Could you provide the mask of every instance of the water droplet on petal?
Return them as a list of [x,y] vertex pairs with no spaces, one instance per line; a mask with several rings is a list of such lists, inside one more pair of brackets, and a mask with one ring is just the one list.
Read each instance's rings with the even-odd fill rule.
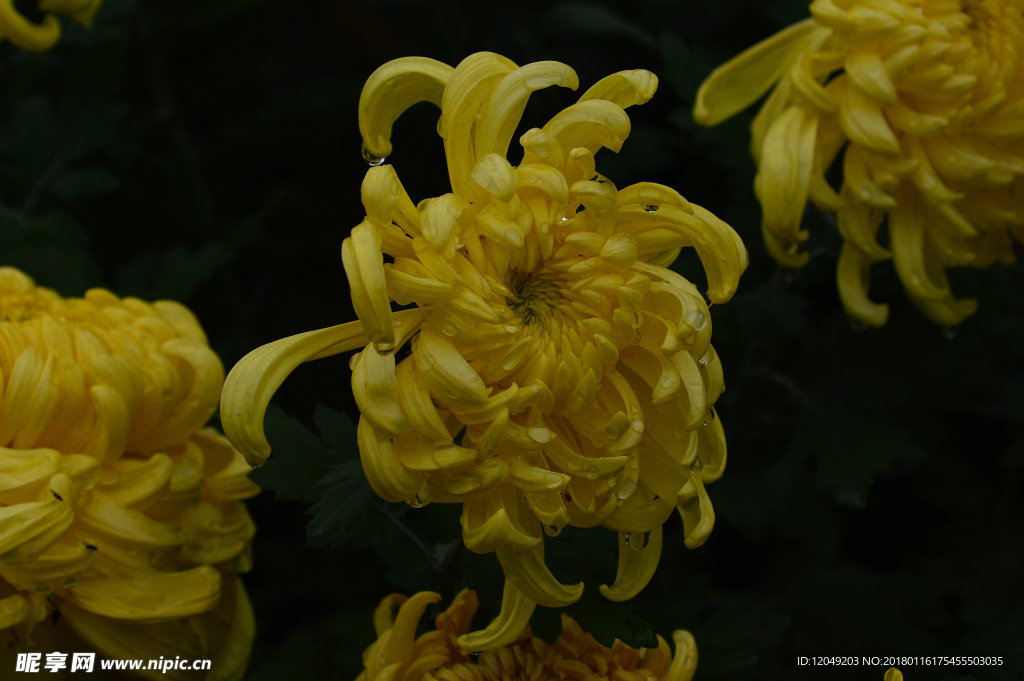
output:
[[645,548],[649,542],[650,534],[649,532],[623,532],[622,535],[623,539],[629,548],[635,551],[639,551]]
[[506,332],[511,334],[515,333],[519,331],[519,327],[513,324],[506,324],[502,327]]
[[630,427],[634,432],[641,433],[644,431],[644,424],[643,420],[639,419],[632,419],[630,423]]
[[442,326],[441,330],[444,335],[451,337],[455,335],[457,331],[456,327],[452,324],[446,321]]
[[414,508],[422,508],[426,506],[429,502],[421,497],[420,494],[416,494],[413,498],[407,501],[408,505]]
[[658,210],[660,206],[652,204],[651,204],[647,204],[643,206],[643,210],[647,212],[654,212]]
[[515,552],[516,555],[524,558],[532,556],[533,553],[532,550],[526,549],[516,549]]
[[386,157],[381,157],[377,156],[371,152],[369,150],[364,144],[362,150],[362,157],[371,167],[375,167],[384,163]]
[[545,444],[551,440],[551,431],[545,427],[532,427],[527,430],[528,437],[535,442],[539,444]]
[[690,473],[695,475],[700,473],[703,468],[703,462],[699,456],[694,459],[689,468]]
[[372,344],[374,348],[379,354],[386,355],[392,353],[396,347],[394,342],[376,342]]
[[545,525],[544,528],[545,533],[549,536],[554,537],[558,536],[562,531],[563,528],[552,525]]
[[591,464],[586,466],[583,470],[584,476],[589,479],[596,479],[599,475],[599,471],[596,465]]

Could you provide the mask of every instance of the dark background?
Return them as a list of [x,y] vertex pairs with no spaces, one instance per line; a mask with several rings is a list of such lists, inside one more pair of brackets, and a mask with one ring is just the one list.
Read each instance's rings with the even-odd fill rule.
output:
[[[587,581],[587,596],[569,611],[606,643],[616,636],[636,646],[683,627],[695,634],[701,655],[696,679],[881,679],[884,668],[797,669],[796,655],[1003,655],[1003,668],[902,667],[907,679],[1021,679],[1024,627],[1022,504],[1024,269],[1019,265],[953,272],[955,290],[981,300],[980,312],[957,329],[937,329],[905,301],[889,263],[876,266],[872,294],[892,305],[889,325],[877,330],[856,329],[842,314],[833,280],[839,240],[828,218],[809,210],[811,262],[800,272],[780,271],[761,246],[748,145],[751,112],[710,131],[695,127],[689,115],[696,86],[714,66],[807,13],[803,2],[641,0],[635,3],[459,2],[284,0],[106,0],[91,31],[70,26],[55,51],[34,56],[0,44],[0,258],[68,296],[101,285],[123,295],[178,298],[195,310],[227,368],[260,343],[354,318],[340,261],[340,242],[363,215],[358,190],[364,171],[355,113],[362,83],[377,66],[397,56],[426,55],[454,64],[475,50],[495,50],[520,63],[556,58],[576,68],[583,90],[606,73],[648,67],[662,79],[654,101],[630,110],[634,130],[618,156],[602,151],[597,167],[621,186],[644,179],[668,184],[729,222],[746,241],[752,261],[732,302],[714,308],[714,345],[722,356],[728,388],[718,405],[731,449],[726,475],[709,488],[718,521],[709,543],[692,553],[683,547],[678,517],[668,522],[665,553],[653,582],[636,600],[620,606],[602,601],[595,588],[615,575],[613,532],[568,530],[547,545],[557,575]],[[277,456],[254,476],[268,491],[248,504],[259,528],[248,583],[259,632],[250,667],[252,680],[355,678],[362,649],[373,639],[370,610],[388,592],[477,586],[485,605],[477,624],[495,612],[501,577],[494,557],[467,555],[458,539],[457,507],[414,509],[377,502],[361,478],[356,457],[347,361],[342,356],[299,369],[279,393],[267,428]],[[419,104],[396,124],[392,161],[415,201],[448,191],[435,110]],[[563,90],[539,93],[528,108],[524,125],[538,125],[574,99]],[[557,629],[556,613],[539,609],[534,629],[549,639]],[[684,255],[677,267],[704,287],[696,258]]]

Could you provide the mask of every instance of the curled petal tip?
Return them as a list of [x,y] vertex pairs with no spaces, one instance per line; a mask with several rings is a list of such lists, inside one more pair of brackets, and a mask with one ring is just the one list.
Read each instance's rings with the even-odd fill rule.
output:
[[559,582],[548,569],[543,558],[542,546],[538,544],[538,548],[530,550],[519,550],[508,547],[498,548],[497,554],[505,575],[523,595],[538,604],[547,607],[564,607],[578,601],[583,592],[583,584],[565,585]]
[[312,359],[328,356],[356,348],[367,343],[360,321],[345,324],[291,336],[260,347],[244,356],[227,375],[221,395],[221,422],[225,434],[250,465],[261,466],[270,454],[270,446],[264,434],[263,422],[270,399],[290,373],[299,365]]
[[646,544],[638,548],[632,545],[630,533],[619,532],[619,558],[617,575],[613,585],[600,585],[599,590],[604,597],[615,602],[620,602],[632,599],[647,585],[657,569],[662,549],[662,528],[659,526],[647,533]]
[[472,653],[495,649],[513,642],[522,635],[536,606],[534,602],[517,589],[510,580],[506,580],[503,593],[501,609],[497,617],[484,629],[464,634],[457,639],[457,643],[462,650]]

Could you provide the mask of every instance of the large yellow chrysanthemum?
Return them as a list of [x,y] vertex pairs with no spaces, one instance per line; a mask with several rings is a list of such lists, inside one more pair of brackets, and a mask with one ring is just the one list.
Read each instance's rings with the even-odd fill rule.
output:
[[478,604],[474,591],[465,590],[457,595],[448,609],[437,617],[435,629],[416,637],[417,626],[427,606],[440,600],[436,593],[421,592],[408,599],[399,595],[387,596],[374,614],[374,624],[378,638],[363,654],[364,669],[356,681],[530,681],[691,681],[697,666],[697,650],[692,634],[679,629],[673,634],[675,655],[662,637],[658,637],[658,649],[635,649],[616,640],[611,649],[600,644],[571,618],[563,614],[561,635],[550,645],[532,635],[528,628],[520,629],[506,645],[471,657],[457,646],[457,639],[467,631]]
[[[754,187],[763,207],[763,233],[772,256],[787,266],[800,267],[808,256],[799,249],[807,234],[799,226],[807,199],[823,210],[835,212],[844,241],[837,272],[839,291],[848,314],[865,324],[883,325],[889,310],[868,297],[871,263],[891,258],[910,298],[932,321],[953,326],[975,312],[976,300],[955,300],[946,277],[946,268],[1013,261],[1013,236],[1024,241],[1024,0],[815,0],[810,6],[812,16],[757,45],[716,70],[700,88],[694,114],[699,123],[714,125],[744,108],[775,86],[753,124],[753,153],[760,167]],[[841,155],[844,181],[838,194],[826,181],[825,173]],[[879,230],[885,218],[889,244],[879,243]]]
[[61,30],[58,14],[64,14],[77,23],[87,26],[91,24],[93,17],[101,4],[101,0],[39,0],[38,5],[39,9],[47,14],[38,25],[23,17],[14,6],[13,0],[0,0],[0,38],[8,40],[19,48],[29,51],[38,52],[45,51],[53,47],[60,38]]
[[248,569],[253,525],[241,501],[259,490],[246,476],[250,468],[223,436],[202,427],[216,407],[224,371],[192,313],[178,303],[120,299],[105,290],[92,289],[81,299],[65,299],[33,282],[18,270],[0,267],[0,637],[7,655],[32,647],[53,650],[70,637],[86,642],[75,650],[96,650],[113,658],[213,658],[209,679],[241,679],[253,636],[253,618],[238,573]]
[[722,475],[726,452],[722,427],[712,408],[724,386],[720,361],[711,346],[709,306],[693,284],[666,268],[684,247],[695,247],[707,271],[712,302],[728,301],[747,262],[745,249],[733,229],[666,186],[643,182],[619,190],[595,171],[594,155],[602,146],[617,152],[631,127],[623,108],[649,100],[658,82],[648,71],[624,71],[603,79],[545,125],[522,134],[523,158],[515,167],[505,157],[531,91],[554,85],[577,88],[577,75],[564,63],[542,62],[520,67],[494,53],[469,56],[455,69],[431,59],[409,58],[390,62],[373,73],[362,92],[359,121],[368,156],[378,165],[390,152],[391,123],[410,105],[425,100],[439,104],[452,193],[413,204],[390,165],[372,166],[361,187],[367,216],[343,243],[342,255],[359,321],[284,339],[250,353],[227,377],[221,408],[225,432],[251,463],[260,464],[270,452],[261,425],[270,395],[300,362],[366,345],[352,360],[354,396],[359,406],[358,444],[366,477],[380,497],[417,506],[432,502],[462,503],[462,534],[468,549],[496,553],[511,584],[499,622],[463,644],[476,649],[500,645],[519,633],[536,604],[561,607],[579,599],[583,585],[563,586],[548,571],[543,558],[543,530],[554,536],[565,526],[604,526],[621,533],[618,580],[602,591],[613,600],[628,600],[647,584],[661,555],[661,525],[678,506],[690,548],[703,543],[715,519],[703,485]]

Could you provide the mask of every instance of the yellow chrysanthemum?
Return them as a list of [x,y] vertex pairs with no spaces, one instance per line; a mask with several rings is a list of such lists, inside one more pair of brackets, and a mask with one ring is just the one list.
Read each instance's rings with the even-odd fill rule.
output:
[[611,649],[600,644],[570,617],[562,615],[562,634],[550,645],[532,635],[528,627],[519,630],[507,644],[472,657],[459,648],[456,640],[470,628],[470,622],[479,605],[474,591],[465,590],[457,595],[448,609],[437,617],[435,629],[416,637],[417,626],[427,606],[440,600],[436,593],[421,592],[408,599],[400,595],[386,596],[374,614],[374,624],[378,638],[363,654],[364,669],[357,681],[520,681],[691,681],[697,666],[697,650],[692,634],[679,629],[673,635],[675,650],[674,657],[665,640],[659,636],[657,649],[635,649],[616,640]]
[[[799,226],[807,199],[825,211],[835,212],[844,241],[837,272],[839,294],[849,315],[866,324],[877,326],[887,321],[888,307],[869,300],[870,264],[891,258],[910,298],[932,321],[953,326],[975,312],[976,300],[955,300],[946,277],[947,268],[1013,261],[1013,237],[1024,240],[1024,0],[816,0],[810,4],[811,17],[762,42],[716,70],[700,88],[694,113],[698,122],[712,126],[740,111],[775,86],[753,124],[753,152],[759,166],[755,189],[763,208],[763,233],[770,252],[782,264],[799,268],[808,258],[799,248],[808,235]],[[825,173],[841,154],[844,181],[838,194],[826,181]],[[889,245],[879,244],[878,234],[885,217]]]
[[21,49],[36,52],[46,51],[53,47],[60,38],[61,28],[57,14],[64,14],[77,23],[87,26],[91,24],[93,17],[101,4],[101,0],[39,0],[37,7],[46,14],[38,25],[25,18],[14,6],[13,0],[0,0],[0,38],[6,39]]
[[[366,151],[373,164],[361,187],[367,217],[342,244],[342,255],[359,321],[283,339],[252,352],[228,375],[221,408],[225,432],[251,463],[260,464],[270,452],[261,425],[270,395],[299,363],[366,345],[352,360],[354,395],[361,412],[357,438],[364,471],[375,492],[389,501],[462,503],[462,538],[473,552],[496,552],[511,585],[499,622],[463,644],[476,649],[500,645],[519,633],[536,603],[557,608],[578,600],[583,587],[560,585],[543,563],[543,529],[553,536],[566,526],[604,526],[621,533],[617,582],[601,590],[612,600],[630,599],[650,581],[661,553],[661,525],[678,506],[690,548],[704,542],[715,518],[703,485],[720,477],[727,456],[722,427],[712,408],[724,386],[720,361],[711,346],[708,303],[691,283],[667,268],[683,247],[695,247],[708,274],[712,302],[728,301],[746,264],[746,251],[733,229],[662,184],[640,183],[618,190],[595,171],[594,154],[603,146],[617,152],[631,127],[623,108],[649,100],[658,82],[648,71],[626,71],[604,78],[545,125],[522,134],[523,158],[516,168],[505,157],[531,91],[554,85],[576,89],[577,76],[567,65],[545,61],[521,67],[496,54],[479,52],[453,68],[431,59],[409,57],[388,63],[372,74],[361,95],[359,120]],[[390,151],[390,126],[406,108],[421,100],[437,103],[453,193],[413,204],[390,165],[379,165]]]
[[216,407],[224,371],[192,313],[178,303],[120,299],[102,289],[89,290],[82,299],[65,299],[33,282],[18,270],[0,267],[0,641],[6,637],[5,656],[32,646],[54,649],[70,636],[113,658],[193,657],[214,659],[208,679],[241,679],[253,636],[253,618],[238,573],[248,569],[253,525],[241,501],[259,490],[246,476],[250,468],[223,436],[202,427]]

